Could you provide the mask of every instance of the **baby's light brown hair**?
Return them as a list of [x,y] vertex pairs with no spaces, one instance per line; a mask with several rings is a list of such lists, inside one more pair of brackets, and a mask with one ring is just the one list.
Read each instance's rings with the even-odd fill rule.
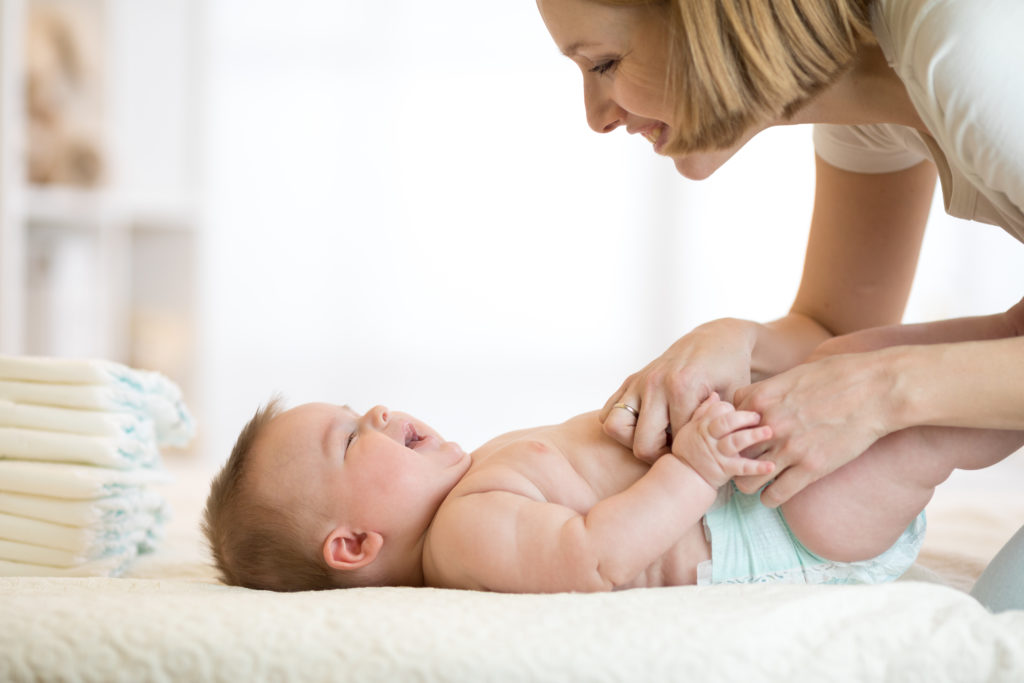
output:
[[317,544],[309,541],[308,521],[304,521],[296,509],[274,507],[259,499],[251,480],[251,456],[259,437],[270,421],[283,411],[281,397],[274,397],[265,405],[259,408],[242,430],[225,465],[212,481],[201,526],[210,546],[215,564],[226,584],[266,590],[286,591],[319,590],[339,587],[334,571],[327,565]]

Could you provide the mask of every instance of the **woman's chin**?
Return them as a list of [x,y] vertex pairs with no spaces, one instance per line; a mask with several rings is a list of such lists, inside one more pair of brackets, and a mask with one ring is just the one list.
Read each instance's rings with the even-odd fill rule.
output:
[[699,152],[671,157],[679,173],[689,179],[698,181],[706,179],[712,175],[745,145],[756,133],[756,129],[752,129],[738,141],[728,148]]
[[689,157],[673,157],[673,161],[678,173],[688,179],[696,181],[701,181],[711,176],[721,165],[704,163],[700,160],[695,160]]

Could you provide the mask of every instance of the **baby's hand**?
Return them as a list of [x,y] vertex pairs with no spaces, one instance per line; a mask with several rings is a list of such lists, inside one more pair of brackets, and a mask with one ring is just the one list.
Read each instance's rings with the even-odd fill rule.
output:
[[672,453],[690,466],[716,490],[735,476],[746,476],[751,474],[766,475],[773,471],[774,463],[745,458],[739,455],[744,449],[771,438],[772,432],[769,426],[758,426],[761,415],[748,411],[737,411],[732,404],[721,400],[717,393],[713,393],[697,408],[691,419],[673,439]]

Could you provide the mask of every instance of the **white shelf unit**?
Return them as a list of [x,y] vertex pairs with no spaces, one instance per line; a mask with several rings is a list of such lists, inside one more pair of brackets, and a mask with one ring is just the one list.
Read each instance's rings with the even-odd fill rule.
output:
[[100,64],[103,87],[101,133],[104,179],[94,190],[56,185],[29,185],[26,181],[27,140],[25,82],[25,45],[28,13],[33,2],[74,2],[82,0],[0,0],[0,353],[103,357],[164,371],[186,386],[192,381],[196,340],[196,251],[199,96],[198,63],[202,0],[88,0],[97,12],[103,36]]
[[23,70],[24,0],[0,0],[0,350],[11,353],[23,352],[23,325],[25,305],[24,221],[24,171],[22,162],[24,146],[23,99],[21,89],[21,74]]

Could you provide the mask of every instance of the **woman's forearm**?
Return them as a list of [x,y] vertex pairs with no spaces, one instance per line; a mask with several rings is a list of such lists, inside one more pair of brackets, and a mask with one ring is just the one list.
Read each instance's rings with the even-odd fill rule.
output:
[[781,319],[757,326],[751,357],[751,382],[757,382],[789,369],[804,361],[817,346],[832,336],[830,332],[811,318],[798,313],[791,313]]
[[878,351],[880,367],[887,367],[891,381],[890,406],[891,431],[917,425],[931,425],[1024,430],[1024,336],[1003,339],[897,347]]

